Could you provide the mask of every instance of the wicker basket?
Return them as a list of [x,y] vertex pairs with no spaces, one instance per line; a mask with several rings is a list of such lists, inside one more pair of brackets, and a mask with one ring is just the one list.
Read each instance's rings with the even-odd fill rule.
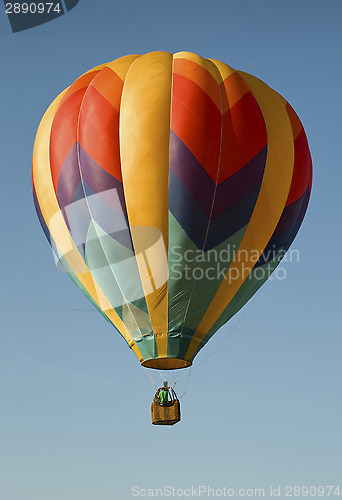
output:
[[165,406],[161,406],[159,402],[156,401],[151,404],[151,410],[152,424],[157,425],[173,425],[180,421],[181,416],[180,415],[180,404],[178,399],[176,399],[171,402],[167,403]]

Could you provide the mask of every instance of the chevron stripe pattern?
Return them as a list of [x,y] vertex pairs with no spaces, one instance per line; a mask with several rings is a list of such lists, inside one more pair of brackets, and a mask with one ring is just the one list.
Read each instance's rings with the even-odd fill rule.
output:
[[176,53],[154,52],[141,56],[127,56],[93,69],[83,75],[56,98],[42,119],[36,138],[32,165],[33,195],[38,218],[60,264],[87,297],[119,332],[144,366],[161,369],[174,369],[189,366],[198,352],[218,329],[240,310],[272,273],[293,241],[303,220],[309,200],[312,180],[312,164],[306,136],[300,120],[286,100],[255,77],[236,70],[218,61],[205,59],[188,52]]

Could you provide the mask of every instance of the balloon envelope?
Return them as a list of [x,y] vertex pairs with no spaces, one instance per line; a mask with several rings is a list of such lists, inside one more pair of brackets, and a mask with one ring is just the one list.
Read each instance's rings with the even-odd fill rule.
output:
[[284,98],[254,76],[236,70],[221,62],[203,58],[191,53],[154,52],[144,55],[126,56],[93,69],[83,75],[56,98],[44,115],[36,136],[33,159],[33,192],[36,209],[44,231],[52,246],[57,261],[87,297],[120,333],[145,367],[173,369],[189,366],[198,352],[218,329],[240,310],[272,273],[291,244],[302,222],[309,200],[312,175],[311,158],[304,130],[295,112]]

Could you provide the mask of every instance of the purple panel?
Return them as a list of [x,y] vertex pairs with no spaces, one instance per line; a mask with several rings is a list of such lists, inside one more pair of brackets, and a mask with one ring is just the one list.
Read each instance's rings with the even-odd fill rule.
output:
[[286,251],[289,248],[298,232],[302,222],[308,205],[310,194],[310,188],[308,186],[305,192],[301,197],[291,204],[287,206],[284,210],[277,226],[268,244],[255,267],[258,267],[273,259],[276,254],[282,249]]
[[[96,161],[91,158],[83,148],[79,145],[80,166],[82,178],[84,182],[92,191],[94,193],[98,195],[110,206],[115,210],[125,213],[124,214],[127,218],[127,213],[123,190],[122,182],[115,178],[100,166]],[[117,206],[114,199],[109,192],[114,189],[116,190],[121,206]]]
[[93,160],[77,142],[69,152],[62,166],[57,188],[57,198],[62,214],[74,241],[81,253],[86,239],[91,217],[112,237],[127,247],[132,249],[132,244],[122,183],[111,175]]
[[[170,170],[169,199],[169,210],[190,238],[198,248],[202,248],[206,251],[218,245],[234,234],[248,223],[251,216],[260,190],[259,186],[245,196],[234,205],[218,215],[214,218],[209,218],[174,173]],[[203,247],[205,241],[205,247]]]
[[192,153],[173,131],[171,131],[170,142],[170,168],[195,200],[205,214],[209,217],[211,212],[214,195],[215,195],[215,202],[213,208],[212,217],[215,217],[234,205],[248,194],[256,189],[261,184],[265,168],[267,152],[267,145],[247,164],[234,174],[218,185],[215,192],[215,184],[202,166]]
[[267,144],[253,159],[235,173],[218,185],[215,197],[215,201],[213,209],[213,218],[234,205],[256,189],[260,189],[261,184],[263,177],[265,168],[267,153]]
[[58,181],[57,190],[57,198],[60,208],[63,209],[72,203],[74,199],[75,193],[81,181],[78,162],[77,143],[71,148],[71,149],[65,159],[62,166]]

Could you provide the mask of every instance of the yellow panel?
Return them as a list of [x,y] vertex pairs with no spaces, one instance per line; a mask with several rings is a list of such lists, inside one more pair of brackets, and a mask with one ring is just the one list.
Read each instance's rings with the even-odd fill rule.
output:
[[126,77],[129,68],[137,58],[142,57],[139,55],[129,55],[117,59],[105,65],[111,69],[124,81]]
[[221,76],[222,81],[224,81],[227,77],[236,72],[236,70],[224,63],[220,61],[212,59],[208,59],[208,61],[211,61],[215,66],[219,72]]
[[275,229],[285,206],[291,183],[294,163],[294,150],[292,130],[288,115],[278,94],[257,78],[242,72],[239,72],[251,89],[261,109],[266,123],[268,139],[268,152],[263,180],[258,198],[251,218],[239,247],[229,268],[225,279],[220,286],[198,328],[185,356],[186,360],[192,360],[199,343],[202,340],[237,292],[246,279],[265,248]]
[[34,146],[33,157],[33,166],[32,171],[38,202],[44,219],[54,240],[66,261],[82,284],[98,305],[121,333],[142,363],[143,359],[131,336],[119,317],[110,304],[100,288],[91,275],[71,237],[60,210],[53,186],[50,168],[49,147],[51,127],[56,112],[66,90],[65,89],[52,103],[44,115],[38,129]]
[[[128,214],[137,260],[155,337],[159,356],[167,356],[167,327],[168,323],[167,300],[167,259],[168,237],[168,194],[170,118],[173,55],[166,52],[153,52],[137,58],[130,68],[125,81],[122,95],[120,113],[120,147],[123,183]],[[149,247],[154,255],[153,262],[159,263],[158,269],[152,268],[146,252]]]

